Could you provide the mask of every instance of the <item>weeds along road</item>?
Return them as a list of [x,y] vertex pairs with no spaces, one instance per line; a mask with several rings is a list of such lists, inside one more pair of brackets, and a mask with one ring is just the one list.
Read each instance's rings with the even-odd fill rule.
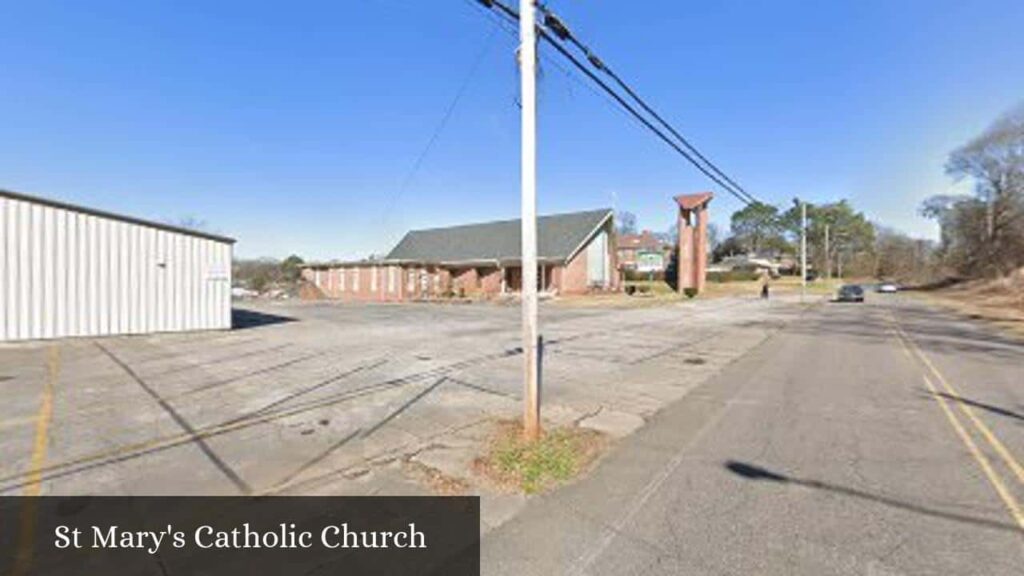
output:
[[521,515],[488,535],[483,544],[485,574],[973,574],[1022,574],[1024,563],[1024,345],[974,324],[923,306],[905,297],[870,294],[866,304],[830,304],[819,306],[657,416],[647,427],[622,443],[587,480],[532,502]]

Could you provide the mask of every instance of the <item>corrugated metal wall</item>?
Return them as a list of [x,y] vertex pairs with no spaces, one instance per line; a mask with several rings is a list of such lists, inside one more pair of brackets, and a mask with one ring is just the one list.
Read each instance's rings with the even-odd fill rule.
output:
[[0,341],[231,328],[231,244],[209,239],[0,195]]

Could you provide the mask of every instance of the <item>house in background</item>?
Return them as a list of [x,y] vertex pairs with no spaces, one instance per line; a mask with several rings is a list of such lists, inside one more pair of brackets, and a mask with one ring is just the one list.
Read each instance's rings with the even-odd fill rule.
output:
[[708,271],[717,273],[740,272],[760,273],[767,274],[774,278],[779,277],[782,264],[777,260],[766,258],[761,258],[754,254],[743,254],[739,255],[727,256],[708,267]]
[[645,230],[639,234],[622,234],[617,237],[617,251],[619,266],[622,271],[634,271],[642,273],[655,272],[663,272],[666,268],[671,254],[672,246],[667,245],[649,230]]
[[[362,301],[396,301],[454,296],[479,296],[488,297],[517,292],[521,289],[521,222],[519,219],[410,231],[384,259],[352,262],[334,262],[307,264],[301,273],[314,289],[303,296]],[[603,209],[538,217],[538,280],[541,291],[553,294],[577,294],[618,289],[618,281],[612,210]]]

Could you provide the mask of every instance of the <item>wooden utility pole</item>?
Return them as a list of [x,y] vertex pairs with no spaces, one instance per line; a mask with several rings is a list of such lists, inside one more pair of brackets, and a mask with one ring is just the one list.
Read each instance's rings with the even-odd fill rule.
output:
[[801,201],[801,302],[803,302],[806,294],[807,274],[807,211],[806,202]]
[[520,0],[520,46],[519,55],[521,87],[521,175],[522,277],[522,333],[524,364],[524,413],[523,426],[526,439],[535,441],[540,435],[539,335],[538,316],[536,193],[536,41],[534,0]]
[[825,234],[824,239],[825,248],[826,270],[826,279],[831,279],[831,267],[830,244],[830,226],[826,223],[824,231]]

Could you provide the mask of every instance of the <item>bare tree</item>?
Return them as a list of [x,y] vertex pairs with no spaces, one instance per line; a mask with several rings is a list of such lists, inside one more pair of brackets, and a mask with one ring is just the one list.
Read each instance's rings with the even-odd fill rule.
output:
[[[709,251],[713,252],[720,242],[722,237],[721,230],[717,224],[713,223],[708,223],[707,228],[707,243]],[[679,235],[677,231],[675,235]]]
[[617,223],[617,233],[621,235],[628,234],[637,234],[637,219],[636,215],[628,211],[619,211],[615,216]]
[[941,252],[951,266],[961,273],[971,275],[1000,275],[1024,265],[1024,104],[998,119],[988,130],[951,154],[946,167],[947,173],[959,180],[970,179],[974,184],[974,196],[939,196],[928,199],[921,210],[924,215],[936,219],[942,228]]
[[297,285],[301,277],[301,271],[304,260],[296,255],[292,255],[282,261],[271,258],[247,259],[238,259],[233,262],[234,280],[237,284],[259,292],[263,292],[271,288],[279,288],[292,292],[297,291]]
[[894,230],[876,226],[876,236],[874,250],[874,276],[880,278],[896,279],[902,281],[924,282],[931,279],[931,262],[932,245],[928,241],[913,238]]
[[679,234],[679,226],[678,221],[674,221],[665,232],[658,232],[654,233],[655,238],[665,246],[675,246],[678,244]]
[[197,231],[206,232],[210,230],[208,223],[206,221],[191,215],[187,215],[176,219],[170,219],[166,220],[167,224],[181,228]]

